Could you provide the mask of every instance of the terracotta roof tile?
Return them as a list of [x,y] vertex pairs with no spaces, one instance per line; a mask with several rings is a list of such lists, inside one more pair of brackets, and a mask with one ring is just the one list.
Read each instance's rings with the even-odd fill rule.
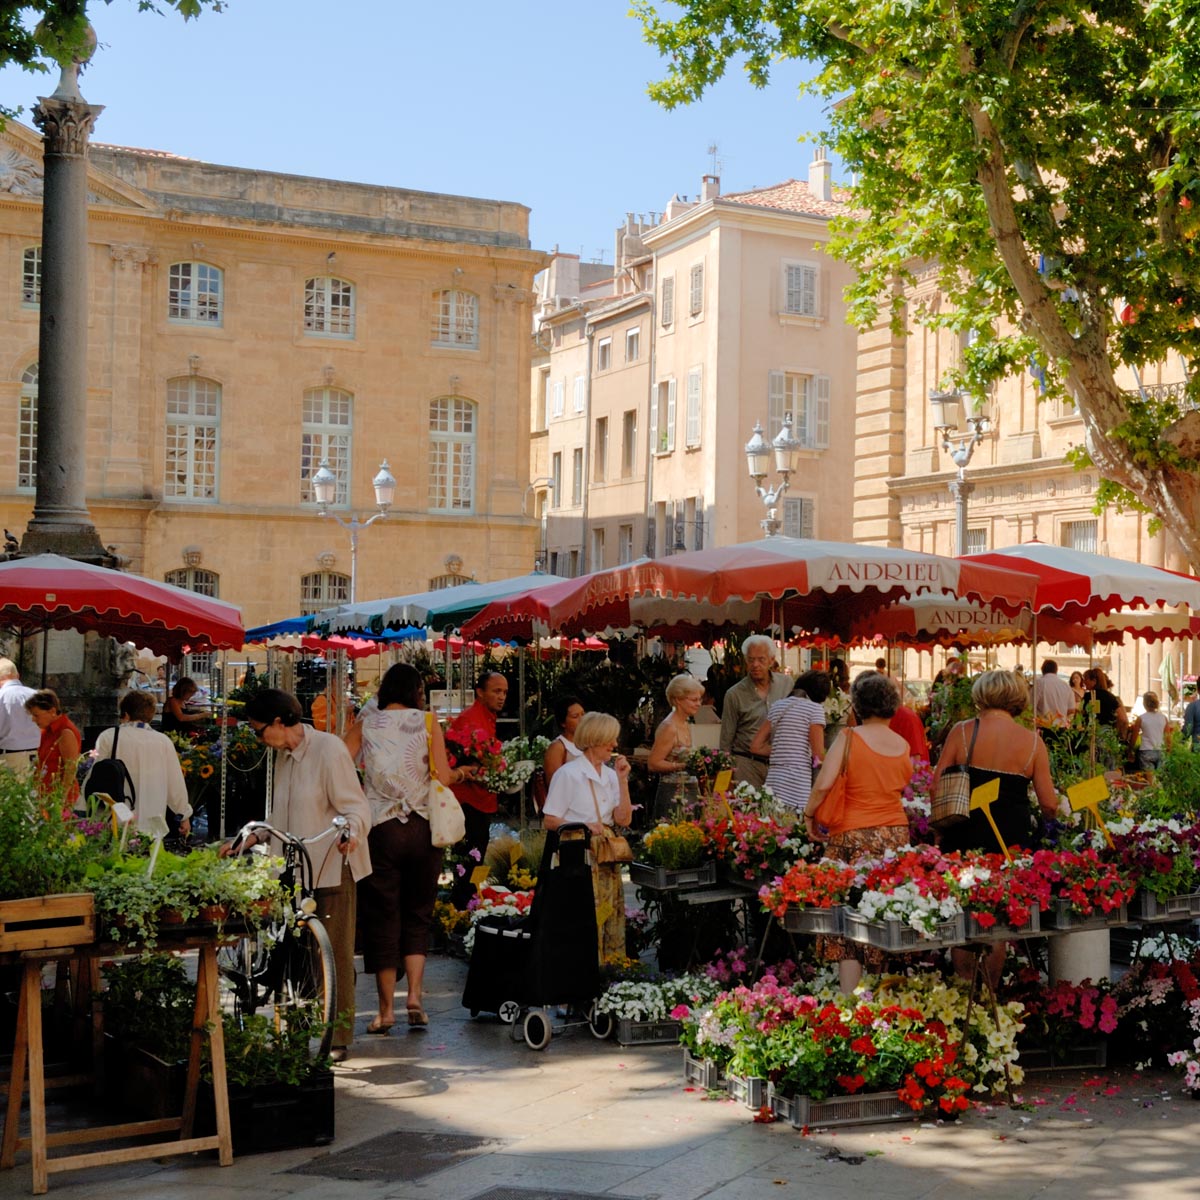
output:
[[825,217],[841,216],[853,212],[850,202],[851,194],[845,189],[833,188],[833,200],[826,201],[815,196],[805,181],[790,179],[779,184],[764,188],[738,193],[730,193],[719,197],[720,202],[753,207],[759,207]]

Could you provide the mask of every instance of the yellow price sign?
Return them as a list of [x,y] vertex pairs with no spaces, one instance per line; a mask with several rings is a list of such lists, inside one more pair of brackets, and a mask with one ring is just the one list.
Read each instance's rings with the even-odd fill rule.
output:
[[1001,835],[991,812],[991,804],[999,799],[999,779],[997,778],[979,786],[971,792],[970,807],[972,811],[981,810],[989,824],[1006,858],[1011,861],[1013,856]]
[[1111,847],[1113,843],[1100,810],[1101,803],[1109,798],[1110,792],[1106,779],[1102,774],[1075,784],[1067,789],[1067,796],[1072,811],[1076,812],[1085,811],[1090,813],[1096,825],[1104,834],[1107,844]]
[[714,781],[713,788],[714,794],[722,794],[727,792],[731,787],[733,773],[731,769],[726,768],[719,772]]
[[485,865],[479,865],[472,872],[470,878],[472,884],[478,886],[486,883],[490,877],[491,873],[491,868]]

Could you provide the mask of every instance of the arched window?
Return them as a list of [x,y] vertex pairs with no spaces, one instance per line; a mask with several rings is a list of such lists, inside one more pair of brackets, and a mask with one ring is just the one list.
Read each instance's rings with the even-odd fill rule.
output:
[[432,344],[436,346],[445,346],[463,349],[474,349],[478,347],[478,299],[473,293],[456,290],[441,290],[433,294]]
[[473,511],[474,499],[476,420],[476,406],[472,401],[457,397],[441,397],[430,402],[430,434],[428,502],[430,510],[461,513]]
[[40,306],[42,274],[41,253],[41,246],[32,246],[23,251],[22,270],[21,302],[23,306],[35,308]]
[[354,285],[347,281],[331,277],[316,277],[305,280],[304,315],[304,331],[311,334],[344,338],[354,338],[355,298]]
[[33,490],[36,486],[38,382],[39,366],[35,362],[22,373],[19,398],[17,442],[17,485],[18,489]]
[[174,322],[214,326],[221,326],[223,319],[223,273],[220,268],[202,262],[178,262],[169,267],[168,318]]
[[352,394],[332,387],[306,390],[303,397],[300,478],[300,499],[302,503],[315,503],[310,480],[326,457],[337,479],[337,486],[333,503],[337,505],[348,505],[352,424]]
[[203,568],[186,567],[168,571],[165,575],[165,583],[208,597],[219,598],[219,574]]
[[320,571],[302,576],[301,585],[301,615],[308,615],[324,609],[349,602],[350,576],[330,571]]
[[208,501],[217,500],[220,428],[221,387],[216,381],[194,376],[168,379],[166,412],[164,494],[166,498]]

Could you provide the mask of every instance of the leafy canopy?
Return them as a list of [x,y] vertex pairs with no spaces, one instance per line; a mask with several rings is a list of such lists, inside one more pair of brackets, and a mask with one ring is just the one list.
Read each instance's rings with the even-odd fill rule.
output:
[[[966,334],[964,362],[943,381],[980,395],[1003,376],[1034,369],[1049,395],[1066,395],[1078,406],[1088,438],[1079,460],[1096,462],[1106,479],[1101,498],[1156,512],[1200,563],[1200,416],[1191,410],[1200,390],[1193,367],[1200,350],[1200,282],[1195,235],[1200,224],[1200,4],[1186,0],[685,0],[668,20],[650,0],[634,0],[648,39],[669,61],[668,77],[650,86],[650,94],[666,107],[691,102],[735,62],[761,87],[777,60],[806,60],[813,68],[802,90],[832,99],[826,138],[854,174],[859,221],[843,222],[833,249],[859,271],[848,297],[851,319],[862,327],[886,315],[899,331],[906,311],[902,285],[933,270],[941,297],[911,315],[921,322]],[[1191,381],[1182,395],[1132,397],[1117,384],[1117,370],[1165,361]]]

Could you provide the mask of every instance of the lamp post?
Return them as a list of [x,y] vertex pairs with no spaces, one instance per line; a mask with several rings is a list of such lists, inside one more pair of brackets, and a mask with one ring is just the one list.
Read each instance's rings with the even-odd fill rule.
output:
[[931,391],[929,396],[935,431],[939,438],[942,449],[949,454],[956,467],[956,477],[949,482],[949,489],[956,502],[956,555],[967,554],[968,514],[968,501],[975,485],[965,480],[965,472],[971,461],[975,449],[989,430],[989,421],[986,415],[970,415],[966,417],[967,433],[957,433],[962,421],[963,403],[961,394],[957,389],[949,392]]
[[356,596],[358,532],[386,516],[393,502],[397,484],[385,458],[373,481],[378,512],[361,522],[356,514],[347,520],[328,510],[335,497],[337,485],[337,477],[331,469],[327,459],[323,459],[318,469],[312,477],[312,490],[318,506],[318,514],[323,517],[330,516],[341,526],[349,530],[351,543],[350,603],[355,603]]
[[[783,424],[778,434],[769,444],[763,433],[761,423],[756,421],[752,436],[745,447],[749,475],[754,480],[757,494],[768,511],[761,524],[767,536],[777,536],[783,524],[777,515],[777,508],[788,487],[791,474],[797,469],[801,443],[792,436],[792,416],[789,412],[784,415]],[[782,477],[775,487],[768,489],[764,485],[773,452],[776,472]]]

